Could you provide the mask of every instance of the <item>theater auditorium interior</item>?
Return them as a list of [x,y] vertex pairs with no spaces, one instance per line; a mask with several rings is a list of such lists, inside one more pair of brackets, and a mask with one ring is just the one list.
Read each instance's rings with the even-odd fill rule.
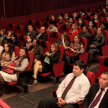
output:
[[108,0],[0,0],[0,108],[108,108],[108,99],[106,98],[108,95]]

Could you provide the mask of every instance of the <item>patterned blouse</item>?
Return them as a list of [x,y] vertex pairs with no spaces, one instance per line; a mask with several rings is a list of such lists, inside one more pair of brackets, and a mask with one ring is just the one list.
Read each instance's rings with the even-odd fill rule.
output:
[[78,43],[76,46],[75,43],[71,43],[70,45],[70,49],[71,48],[75,50],[74,54],[76,57],[79,53],[83,53],[84,51],[83,44],[82,43]]

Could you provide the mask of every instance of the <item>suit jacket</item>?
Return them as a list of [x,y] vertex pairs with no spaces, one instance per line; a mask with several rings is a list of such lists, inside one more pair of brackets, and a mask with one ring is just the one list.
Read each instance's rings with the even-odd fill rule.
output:
[[39,40],[41,39],[43,41],[47,41],[47,34],[45,32],[43,33],[38,37],[37,37],[39,33],[36,35],[36,39]]
[[[98,83],[94,83],[86,96],[84,100],[82,108],[88,108],[91,103],[95,97],[95,95],[96,95],[98,91],[100,86],[99,85]],[[100,103],[99,108],[108,108],[108,89],[103,97],[102,101]]]
[[[36,34],[36,31],[32,30],[29,35],[33,38],[35,38]],[[29,31],[27,31],[25,35],[28,35]]]

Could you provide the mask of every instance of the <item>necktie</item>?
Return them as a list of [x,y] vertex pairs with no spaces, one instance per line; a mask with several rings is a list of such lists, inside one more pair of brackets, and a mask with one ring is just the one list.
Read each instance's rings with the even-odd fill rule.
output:
[[65,89],[63,93],[61,98],[64,99],[65,99],[65,97],[68,91],[69,91],[73,84],[76,77],[74,77],[69,83]]
[[97,104],[99,101],[101,96],[104,89],[102,88],[101,87],[101,91],[92,103],[89,108],[94,108]]

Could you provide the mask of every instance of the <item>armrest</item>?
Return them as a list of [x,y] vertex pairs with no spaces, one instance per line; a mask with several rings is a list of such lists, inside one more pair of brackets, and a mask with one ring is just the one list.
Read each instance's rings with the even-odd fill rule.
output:
[[61,76],[63,72],[64,62],[65,61],[61,61],[61,62],[54,63],[52,64],[53,66],[53,72],[55,77],[57,77]]
[[102,45],[102,54],[103,56],[107,56],[108,55],[108,51],[107,48],[108,50],[108,45],[104,45],[103,47]]
[[78,101],[77,104],[81,105],[83,102],[84,101]]
[[23,74],[24,73],[33,71],[33,69],[27,69],[29,70],[21,71],[15,72],[18,74]]

